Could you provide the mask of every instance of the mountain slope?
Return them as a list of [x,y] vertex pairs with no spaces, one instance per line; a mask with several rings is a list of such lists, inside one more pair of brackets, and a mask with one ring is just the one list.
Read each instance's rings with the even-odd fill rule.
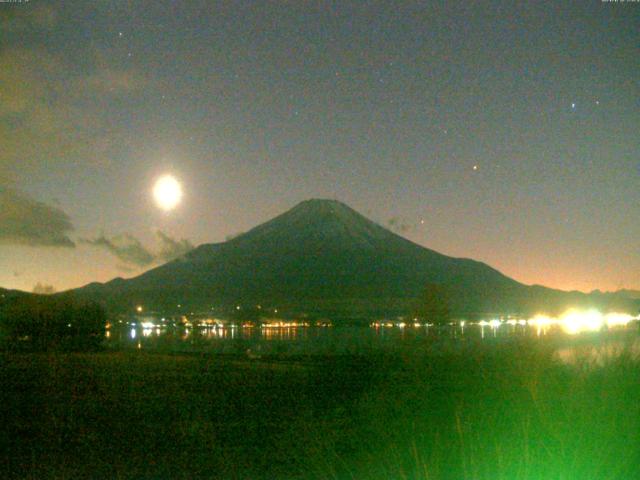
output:
[[[569,294],[539,287],[527,287],[480,262],[446,256],[411,242],[374,223],[342,203],[331,200],[308,200],[279,216],[227,242],[200,246],[182,257],[129,280],[117,279],[105,284],[91,284],[75,292],[105,301],[113,308],[126,310],[139,303],[158,309],[188,308],[195,311],[216,307],[230,309],[237,305],[262,305],[284,311],[341,317],[361,317],[410,313],[419,305],[426,289],[436,285],[446,287],[448,308],[454,313],[534,311],[541,302],[563,303]],[[581,294],[573,294],[573,302],[584,300]]]

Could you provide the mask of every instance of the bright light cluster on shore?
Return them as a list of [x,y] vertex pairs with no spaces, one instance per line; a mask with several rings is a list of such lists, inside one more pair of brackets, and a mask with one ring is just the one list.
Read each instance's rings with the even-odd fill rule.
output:
[[628,314],[613,312],[604,314],[595,309],[585,310],[570,309],[558,318],[551,317],[546,315],[540,314],[528,320],[508,321],[506,323],[523,325],[525,323],[528,325],[536,327],[539,331],[545,331],[553,326],[559,326],[565,332],[572,335],[585,332],[595,332],[607,328],[623,327],[640,318]]
[[564,332],[572,335],[585,332],[595,332],[607,328],[623,327],[639,318],[628,314],[614,312],[610,313],[604,314],[595,309],[585,310],[570,309],[560,316],[556,318],[540,314],[526,321],[526,324],[537,328],[539,332],[546,332],[551,326],[559,326]]
[[309,322],[289,321],[273,320],[275,321],[270,321],[260,324],[261,328],[289,328],[308,327],[310,326]]
[[[608,329],[623,328],[633,321],[640,321],[640,316],[633,316],[626,313],[612,312],[604,314],[595,309],[583,310],[571,309],[556,318],[544,314],[539,314],[527,319],[513,316],[499,317],[477,321],[461,320],[451,321],[445,324],[449,327],[459,327],[464,335],[465,329],[470,326],[480,327],[483,338],[487,327],[495,337],[500,327],[515,329],[520,327],[533,329],[539,335],[545,334],[553,328],[571,335],[587,332],[597,332]],[[153,333],[160,334],[163,329],[174,328],[213,330],[226,330],[258,328],[264,331],[280,329],[284,330],[313,327],[330,327],[334,324],[328,320],[320,320],[316,321],[274,318],[240,322],[236,323],[217,318],[189,318],[184,315],[179,318],[169,319],[163,318],[157,319],[152,316],[138,316],[136,321],[125,321],[131,330],[131,338],[136,338],[136,329],[140,328],[144,337]],[[368,325],[376,329],[387,328],[410,329],[438,327],[436,324],[422,321],[418,318],[397,317],[396,319],[386,319],[373,322]],[[143,310],[142,306],[137,306],[136,313]],[[109,323],[106,327],[107,331],[113,326]],[[121,319],[117,322],[122,325],[125,320]]]
[[[585,310],[570,309],[560,316],[556,317],[540,314],[528,319],[517,318],[481,320],[476,322],[463,320],[450,323],[450,325],[457,325],[464,329],[466,325],[476,325],[482,328],[489,327],[494,330],[504,325],[508,325],[512,327],[521,326],[528,326],[536,328],[538,334],[545,333],[552,327],[560,327],[564,332],[572,335],[585,332],[596,332],[606,328],[625,327],[631,322],[640,318],[624,313],[613,312],[604,314],[595,309]],[[430,323],[420,323],[415,318],[413,323],[407,323],[403,321],[379,321],[371,323],[370,326],[375,328],[388,327],[404,328],[408,326],[421,327],[429,327],[434,325]]]
[[582,312],[573,310],[565,313],[560,320],[561,326],[566,333],[573,334],[579,333],[585,331],[598,331],[605,326],[604,317],[600,312],[593,310]]

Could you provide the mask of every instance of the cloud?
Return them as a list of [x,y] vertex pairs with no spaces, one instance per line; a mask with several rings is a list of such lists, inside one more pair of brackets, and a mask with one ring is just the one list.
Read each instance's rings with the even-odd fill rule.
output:
[[158,250],[154,252],[146,247],[136,238],[132,235],[127,233],[109,238],[103,235],[94,239],[81,239],[83,243],[106,249],[124,263],[120,268],[124,270],[130,270],[132,266],[143,267],[160,262],[167,262],[183,255],[194,248],[192,243],[185,239],[177,240],[170,237],[161,231],[157,231],[156,233],[160,246]]
[[74,247],[74,243],[67,234],[73,230],[73,226],[67,214],[60,209],[30,198],[8,187],[0,185],[0,243],[20,245],[43,246]]
[[0,175],[9,178],[18,177],[27,178],[36,171],[53,171],[66,159],[90,159],[94,155],[94,146],[87,129],[95,124],[90,112],[75,102],[66,85],[67,69],[65,63],[60,58],[41,50],[16,47],[0,51],[0,137],[2,141],[0,152]]
[[193,244],[188,240],[185,239],[177,240],[172,239],[161,231],[157,231],[157,235],[161,243],[161,247],[159,252],[157,258],[166,262],[172,260],[185,254],[194,248]]
[[52,285],[42,284],[39,281],[33,288],[33,293],[40,294],[52,294],[56,292],[56,290]]
[[119,235],[108,239],[104,234],[95,239],[83,239],[82,242],[91,245],[105,249],[117,257],[118,259],[126,264],[131,264],[139,266],[146,266],[150,264],[154,261],[155,257],[151,252],[144,247],[138,239],[129,234]]
[[126,273],[132,273],[136,271],[136,267],[133,267],[128,265],[120,264],[119,264],[115,267],[120,271]]
[[111,66],[96,55],[91,64],[81,72],[60,52],[54,54],[45,48],[36,46],[28,47],[18,44],[0,50],[0,136],[2,143],[0,150],[0,177],[23,179],[80,164],[101,167],[111,160],[113,152],[131,144],[130,131],[111,120],[109,107],[114,97],[123,98],[144,96],[157,85],[138,69],[132,68],[123,69]]

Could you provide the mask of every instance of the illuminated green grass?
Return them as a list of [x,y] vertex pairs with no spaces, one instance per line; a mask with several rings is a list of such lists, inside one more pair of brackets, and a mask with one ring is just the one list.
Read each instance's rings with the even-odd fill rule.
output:
[[106,478],[461,479],[640,479],[640,363],[625,354],[597,364],[587,359],[570,365],[559,362],[548,349],[523,344],[501,347],[479,347],[471,353],[434,356],[403,351],[385,355],[261,360],[257,362],[206,355],[163,355],[138,352],[128,353],[9,355],[1,356],[0,461],[1,478]]

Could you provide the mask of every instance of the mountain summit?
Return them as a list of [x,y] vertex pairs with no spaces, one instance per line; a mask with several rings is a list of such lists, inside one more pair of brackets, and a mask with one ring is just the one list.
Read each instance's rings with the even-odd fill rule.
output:
[[487,312],[512,313],[539,309],[542,304],[548,308],[584,300],[583,294],[561,292],[541,287],[528,287],[477,261],[449,257],[416,244],[380,226],[339,201],[314,199],[302,202],[286,212],[226,242],[201,245],[182,257],[128,280],[117,279],[105,284],[92,284],[77,290],[78,295],[89,295],[119,310],[131,310],[132,306],[141,303],[153,309],[175,309],[178,304],[194,311],[215,308],[231,310],[238,306],[263,306],[284,312],[341,318],[369,318],[373,316],[412,314],[420,309],[421,300],[436,293],[446,299],[448,312],[463,315]]
[[[257,246],[264,253],[273,249],[278,251],[287,250],[287,254],[294,250],[301,250],[310,253],[309,249],[324,249],[333,247],[339,249],[371,249],[394,237],[399,238],[389,231],[376,224],[341,202],[334,200],[313,199],[302,202],[283,214],[233,239],[228,243],[241,248],[246,248],[250,245]],[[205,252],[209,246],[205,245]]]

